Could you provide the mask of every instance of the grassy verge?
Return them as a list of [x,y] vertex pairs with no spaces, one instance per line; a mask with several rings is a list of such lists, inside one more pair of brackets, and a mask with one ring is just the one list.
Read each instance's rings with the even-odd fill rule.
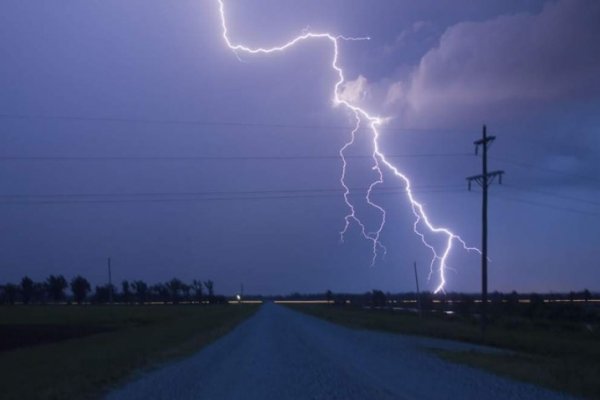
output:
[[513,351],[514,352],[493,354],[472,351],[466,352],[457,352],[433,350],[436,354],[449,361],[462,363],[487,370],[491,372],[552,389],[590,398],[600,398],[600,334],[547,321],[512,320],[497,321],[489,328],[483,343],[478,323],[465,318],[427,315],[422,318],[416,315],[395,312],[323,305],[298,305],[291,308],[352,328],[369,329],[450,339],[492,346]]
[[[191,305],[155,305],[151,306],[28,306],[0,307],[0,330],[11,331],[11,326],[18,326],[19,331],[27,331],[26,326],[40,333],[42,340],[33,346],[30,339],[27,346],[0,352],[0,398],[5,399],[78,399],[97,398],[107,389],[129,377],[135,370],[151,367],[171,359],[192,353],[225,333],[257,310],[258,306],[236,305],[195,306]],[[44,326],[50,327],[56,339],[53,343],[44,343]],[[72,337],[73,326],[79,332],[85,327],[82,334]]]

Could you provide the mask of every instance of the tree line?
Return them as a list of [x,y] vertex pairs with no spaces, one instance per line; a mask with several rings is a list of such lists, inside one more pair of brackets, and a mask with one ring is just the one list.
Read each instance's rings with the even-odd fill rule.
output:
[[[583,291],[563,293],[518,293],[514,291],[507,293],[503,293],[495,291],[489,294],[488,301],[488,312],[490,320],[499,320],[508,316],[516,316],[538,320],[562,320],[574,322],[600,322],[600,294],[584,289]],[[348,305],[384,309],[402,309],[406,311],[416,311],[435,312],[441,314],[468,316],[480,315],[481,310],[480,294],[459,293],[453,292],[436,294],[426,291],[419,294],[413,293],[385,293],[380,290],[373,290],[363,294],[334,294],[329,291],[325,293],[325,298],[337,305]]]
[[[71,302],[80,304],[87,302],[98,304],[105,304],[110,302],[143,304],[149,302],[172,303],[191,302],[211,304],[227,302],[224,296],[215,295],[213,280],[194,280],[190,283],[185,283],[176,277],[166,282],[149,285],[141,280],[123,280],[119,288],[113,284],[97,285],[92,291],[92,286],[87,279],[79,275],[74,277],[69,281],[62,275],[51,275],[45,280],[37,283],[27,276],[23,277],[19,284],[9,283],[0,286],[0,304],[14,304],[19,302],[25,304],[41,304]],[[66,292],[70,288],[70,295]]]

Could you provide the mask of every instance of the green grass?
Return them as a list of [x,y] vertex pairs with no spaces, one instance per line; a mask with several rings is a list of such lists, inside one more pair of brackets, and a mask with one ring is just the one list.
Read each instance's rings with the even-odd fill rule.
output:
[[166,361],[192,353],[230,330],[237,324],[254,313],[258,307],[247,305],[215,305],[211,306],[179,305],[125,306],[113,306],[24,306],[0,307],[0,328],[17,325],[22,329],[28,325],[37,330],[44,326],[59,327],[85,326],[102,331],[84,336],[0,352],[0,398],[5,399],[91,399],[99,397],[103,392],[130,377],[134,371],[159,365]]
[[579,396],[600,399],[600,335],[597,330],[593,333],[572,324],[564,324],[548,321],[539,321],[535,322],[523,319],[498,320],[488,328],[484,342],[482,338],[479,325],[475,321],[457,317],[438,316],[428,315],[421,318],[417,315],[379,310],[367,310],[358,308],[315,305],[296,305],[291,307],[326,320],[353,328],[379,330],[396,333],[419,335],[463,341],[491,346],[512,351],[507,353],[459,352],[431,350],[444,359],[484,369],[497,374]]

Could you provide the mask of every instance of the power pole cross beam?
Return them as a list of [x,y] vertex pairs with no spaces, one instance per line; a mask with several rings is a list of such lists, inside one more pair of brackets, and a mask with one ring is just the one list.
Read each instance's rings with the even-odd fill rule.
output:
[[468,189],[471,190],[472,183],[474,182],[481,186],[483,194],[482,199],[482,246],[481,250],[482,278],[481,318],[481,323],[482,335],[484,335],[487,323],[488,281],[487,276],[487,263],[488,259],[487,252],[487,228],[488,222],[487,218],[488,206],[488,187],[497,179],[501,185],[504,172],[500,170],[488,172],[487,161],[487,155],[488,149],[495,139],[495,136],[488,136],[486,126],[484,125],[481,139],[475,141],[475,154],[478,154],[479,147],[482,147],[482,174],[469,177],[466,178],[468,183]]

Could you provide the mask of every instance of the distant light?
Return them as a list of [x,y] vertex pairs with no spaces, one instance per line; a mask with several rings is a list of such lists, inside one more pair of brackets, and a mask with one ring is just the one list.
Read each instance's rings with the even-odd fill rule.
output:
[[274,300],[275,305],[276,304],[334,304],[334,300]]
[[238,294],[237,293],[236,297],[239,302],[241,300],[241,296]]

